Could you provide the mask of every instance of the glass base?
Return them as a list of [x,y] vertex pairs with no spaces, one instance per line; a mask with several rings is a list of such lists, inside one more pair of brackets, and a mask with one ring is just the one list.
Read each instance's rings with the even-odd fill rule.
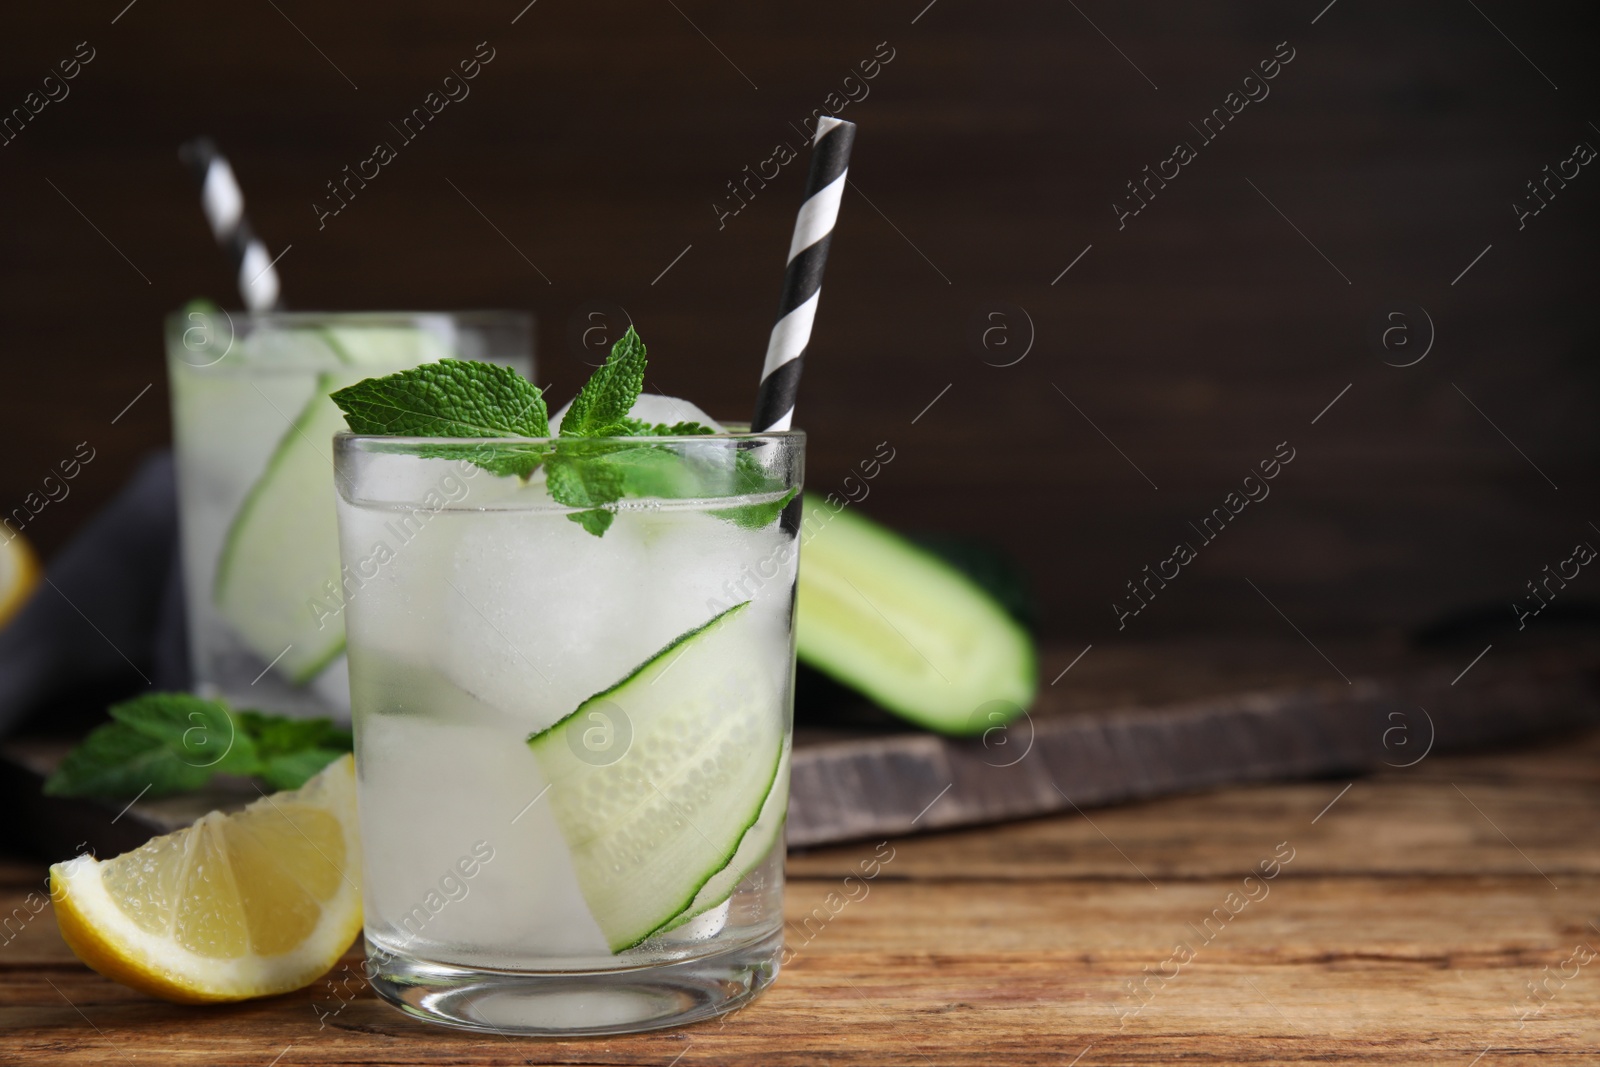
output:
[[373,957],[385,961],[370,984],[381,997],[409,1015],[430,1022],[477,1031],[538,1036],[614,1035],[666,1028],[704,1020],[742,1007],[777,977],[782,943],[781,929],[758,940],[700,958],[627,970],[596,972],[522,972],[467,968],[398,955]]

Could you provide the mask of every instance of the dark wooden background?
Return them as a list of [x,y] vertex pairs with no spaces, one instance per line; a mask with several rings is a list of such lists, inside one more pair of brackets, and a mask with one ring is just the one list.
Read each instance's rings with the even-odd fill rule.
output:
[[[563,400],[585,373],[569,329],[588,301],[625,306],[652,349],[655,388],[693,398],[721,417],[747,417],[805,164],[792,164],[720,231],[713,206],[747,163],[753,168],[885,41],[895,57],[842,113],[861,127],[799,411],[811,439],[810,485],[830,491],[886,438],[897,457],[872,483],[866,511],[901,525],[988,536],[1014,553],[1033,575],[1046,630],[1084,642],[1217,631],[1288,632],[1248,579],[1311,637],[1401,632],[1463,605],[1504,605],[1596,528],[1595,218],[1600,176],[1587,168],[1519,233],[1511,205],[1528,182],[1583,140],[1599,146],[1592,47],[1577,3],[1523,7],[1500,0],[1173,3],[723,2],[347,4],[99,0],[8,11],[0,39],[0,108],[14,108],[82,40],[97,56],[0,154],[0,296],[5,420],[0,506],[9,511],[85,439],[98,457],[26,531],[47,552],[59,547],[169,431],[159,319],[191,296],[233,297],[175,147],[192,134],[212,133],[235,162],[255,223],[280,261],[286,299],[299,308],[511,306],[537,313],[541,378]],[[1157,561],[1283,440],[1298,458],[1121,636],[1108,604],[1144,564]],[[1145,164],[1154,164],[1283,40],[1297,57],[1154,202],[1119,233],[1111,205]],[[496,51],[478,79],[321,231],[311,205],[346,164],[354,165],[484,40]],[[1428,358],[1405,369],[1385,365],[1367,339],[1370,322],[1406,301],[1426,308],[1438,333]],[[1012,347],[984,350],[973,327],[999,309]]]

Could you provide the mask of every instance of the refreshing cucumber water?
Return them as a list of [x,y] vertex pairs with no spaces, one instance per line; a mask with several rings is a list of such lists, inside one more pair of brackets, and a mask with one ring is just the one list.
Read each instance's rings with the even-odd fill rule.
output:
[[[787,797],[796,544],[780,522],[751,530],[713,514],[770,497],[630,501],[601,538],[588,532],[550,499],[538,474],[527,484],[446,461],[406,458],[415,470],[386,482],[384,464],[371,464],[338,504],[344,559],[373,561],[345,607],[365,853],[366,928],[371,951],[436,967],[588,974],[700,959],[774,937],[781,924],[782,827]],[[435,486],[445,506],[418,511],[412,501]]]
[[[349,704],[339,590],[342,586],[333,491],[332,435],[345,425],[327,392],[369,377],[460,354],[485,355],[473,342],[475,328],[446,315],[229,315],[209,306],[193,305],[168,320],[168,358],[191,667],[198,689],[248,706],[289,713],[344,715]],[[523,339],[522,370],[530,369]]]

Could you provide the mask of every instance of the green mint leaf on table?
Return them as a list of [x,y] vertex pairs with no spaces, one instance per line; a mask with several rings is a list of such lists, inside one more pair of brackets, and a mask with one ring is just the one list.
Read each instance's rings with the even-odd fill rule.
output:
[[[548,417],[542,391],[508,366],[449,359],[419,366],[379,378],[369,378],[331,394],[353,432],[362,434],[422,437],[521,437],[540,438],[548,436]],[[464,458],[495,474],[512,474],[526,478],[537,468],[545,452],[537,445],[522,451],[443,445],[417,451],[428,458]]]
[[113,719],[160,743],[188,766],[217,773],[252,774],[257,765],[256,747],[252,737],[241,728],[228,708],[219,701],[205,699],[186,693],[153,693],[140,696],[111,708],[110,713]]
[[65,759],[45,785],[46,794],[116,799],[165,796],[200,789],[219,773],[259,777],[276,790],[297,788],[338,756],[352,750],[351,735],[325,719],[299,720],[249,711],[232,711],[225,703],[182,693],[151,693],[111,707],[112,722],[97,727]]
[[131,798],[141,794],[156,797],[198,789],[212,778],[212,771],[187,764],[172,750],[159,741],[123,723],[113,722],[97,728],[67,756],[44,785],[44,793],[54,796],[90,796],[111,799]]
[[274,789],[290,789],[297,788],[339,756],[354,749],[350,731],[335,726],[329,719],[292,719],[250,711],[236,713],[243,730],[253,737],[259,756],[259,766],[255,773]]
[[261,757],[265,759],[306,749],[326,748],[344,752],[352,751],[352,735],[349,731],[336,726],[328,719],[296,719],[245,710],[235,713],[243,729],[253,737]]
[[263,761],[257,775],[273,790],[289,790],[298,788],[348,750],[312,748],[277,755]]
[[631,325],[622,338],[615,343],[605,364],[596,369],[567,410],[560,427],[560,437],[604,437],[636,435],[639,422],[630,418],[629,413],[642,391],[646,364],[646,348]]

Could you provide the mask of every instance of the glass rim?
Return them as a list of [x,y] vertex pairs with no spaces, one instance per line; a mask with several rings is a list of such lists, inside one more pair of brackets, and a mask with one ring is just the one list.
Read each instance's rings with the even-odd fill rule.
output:
[[744,423],[722,423],[726,427],[734,427],[721,432],[706,434],[648,436],[570,437],[532,437],[510,436],[488,437],[434,437],[356,433],[348,430],[335,432],[334,439],[337,444],[365,449],[366,445],[379,443],[393,447],[392,452],[403,453],[404,449],[444,445],[495,448],[525,447],[530,444],[575,444],[581,442],[613,444],[690,444],[716,441],[720,442],[781,441],[803,442],[807,436],[804,429],[774,430],[753,432]]
[[[169,367],[205,371],[229,361],[218,373],[298,373],[353,366],[363,362],[341,354],[330,341],[334,331],[386,330],[415,337],[417,346],[430,337],[434,349],[452,347],[469,339],[485,353],[469,353],[496,363],[519,357],[531,360],[536,342],[534,313],[515,309],[468,309],[452,311],[341,311],[285,310],[233,311],[223,308],[197,309],[190,304],[168,313],[162,323]],[[373,361],[373,373],[385,373],[431,360],[416,354],[420,348],[395,358]],[[284,351],[280,340],[293,346],[302,338],[317,337],[319,346]],[[274,351],[262,351],[258,346],[279,346]]]
[[[458,321],[495,323],[532,322],[532,311],[507,308],[429,309],[391,310],[331,310],[287,309],[253,310],[219,307],[214,310],[232,320],[241,320],[259,324],[283,323],[290,326],[335,323],[366,324],[407,324],[422,319],[446,318]],[[186,305],[168,312],[165,317],[168,322],[185,322],[194,309]]]

